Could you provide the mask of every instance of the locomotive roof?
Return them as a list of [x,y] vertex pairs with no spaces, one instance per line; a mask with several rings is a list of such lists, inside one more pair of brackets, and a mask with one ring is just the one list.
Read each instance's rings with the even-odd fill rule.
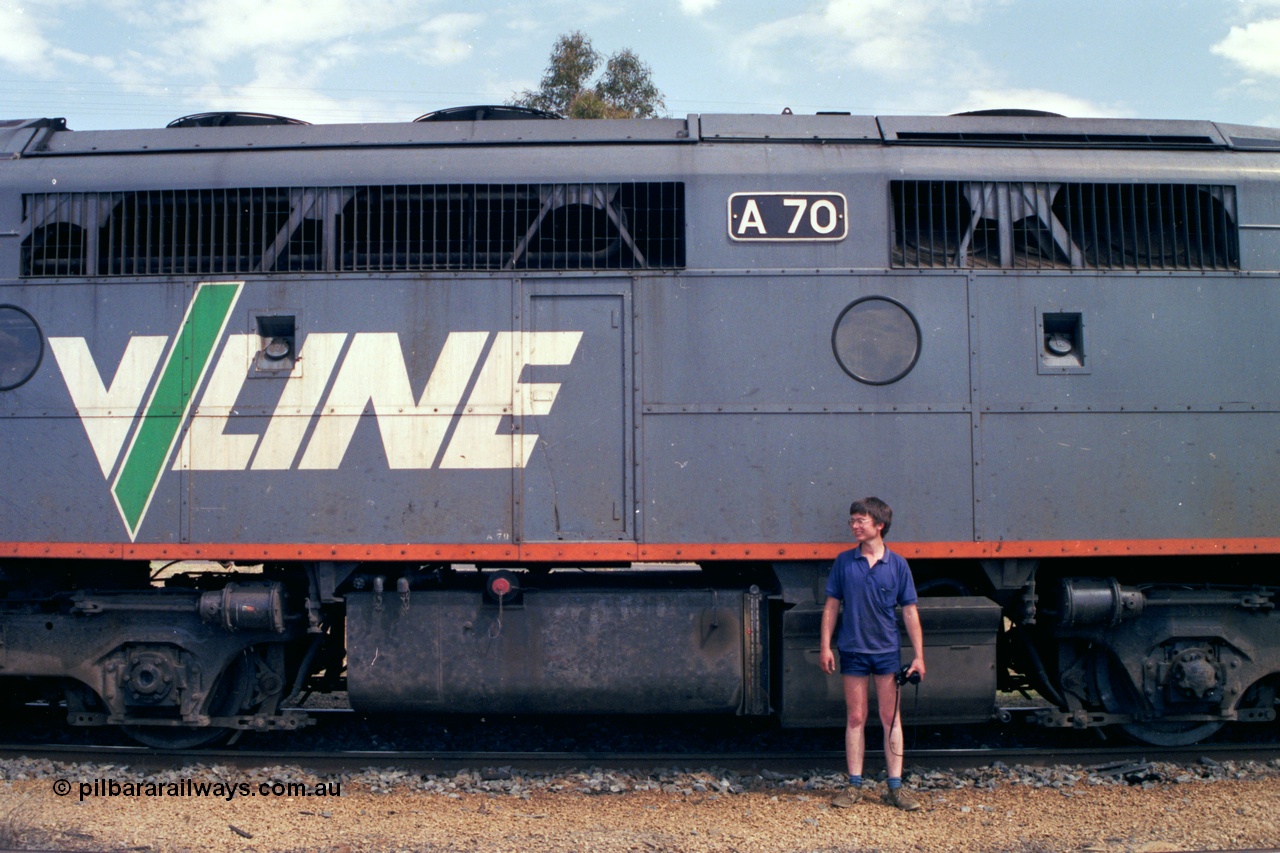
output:
[[448,121],[320,125],[293,124],[214,127],[175,127],[137,130],[70,131],[62,118],[0,121],[0,150],[11,158],[132,152],[481,145],[686,144],[701,142],[750,142],[1080,148],[1251,150],[1280,151],[1280,129],[1199,121],[1075,118],[1041,115],[886,116],[882,117],[829,114],[808,115],[693,114],[683,118],[632,120],[508,121]]

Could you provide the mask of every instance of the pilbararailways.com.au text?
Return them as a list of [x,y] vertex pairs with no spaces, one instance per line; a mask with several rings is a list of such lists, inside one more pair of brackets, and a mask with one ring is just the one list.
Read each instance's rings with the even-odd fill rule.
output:
[[65,779],[56,779],[53,784],[53,792],[59,796],[66,796],[76,791],[80,800],[99,797],[148,798],[166,797],[175,798],[216,797],[230,801],[238,797],[341,797],[341,781],[300,782],[268,781],[259,783],[241,782],[213,782],[188,779],[170,782],[136,781],[123,781],[103,779],[73,783]]

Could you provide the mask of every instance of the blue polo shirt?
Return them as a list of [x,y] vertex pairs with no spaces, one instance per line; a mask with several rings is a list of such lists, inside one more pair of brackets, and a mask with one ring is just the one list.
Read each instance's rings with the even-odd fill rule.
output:
[[899,651],[900,646],[895,607],[916,603],[917,595],[910,569],[906,560],[888,549],[873,568],[861,554],[860,547],[839,554],[834,563],[826,587],[827,596],[843,601],[843,608],[836,639],[837,648],[842,653],[883,654]]

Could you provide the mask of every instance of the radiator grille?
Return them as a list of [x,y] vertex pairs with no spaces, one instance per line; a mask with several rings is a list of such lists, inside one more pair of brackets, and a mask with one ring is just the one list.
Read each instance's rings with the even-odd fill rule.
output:
[[321,188],[263,188],[24,195],[20,274],[29,277],[238,274],[282,272],[381,272],[451,270],[587,270],[683,268],[685,261],[684,185],[675,181],[646,183],[401,185]]
[[1241,268],[1234,187],[1220,185],[949,181],[894,181],[890,184],[893,220],[892,266],[910,268],[1126,269],[1137,270],[1231,270]]

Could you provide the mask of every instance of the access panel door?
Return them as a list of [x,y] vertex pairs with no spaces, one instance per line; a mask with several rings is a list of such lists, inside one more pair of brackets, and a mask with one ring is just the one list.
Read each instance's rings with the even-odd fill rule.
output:
[[634,539],[630,441],[628,329],[630,310],[630,280],[594,281],[526,282],[523,324],[525,344],[531,351],[517,379],[517,402],[528,461],[518,468],[521,528],[526,542],[585,541],[613,541]]

